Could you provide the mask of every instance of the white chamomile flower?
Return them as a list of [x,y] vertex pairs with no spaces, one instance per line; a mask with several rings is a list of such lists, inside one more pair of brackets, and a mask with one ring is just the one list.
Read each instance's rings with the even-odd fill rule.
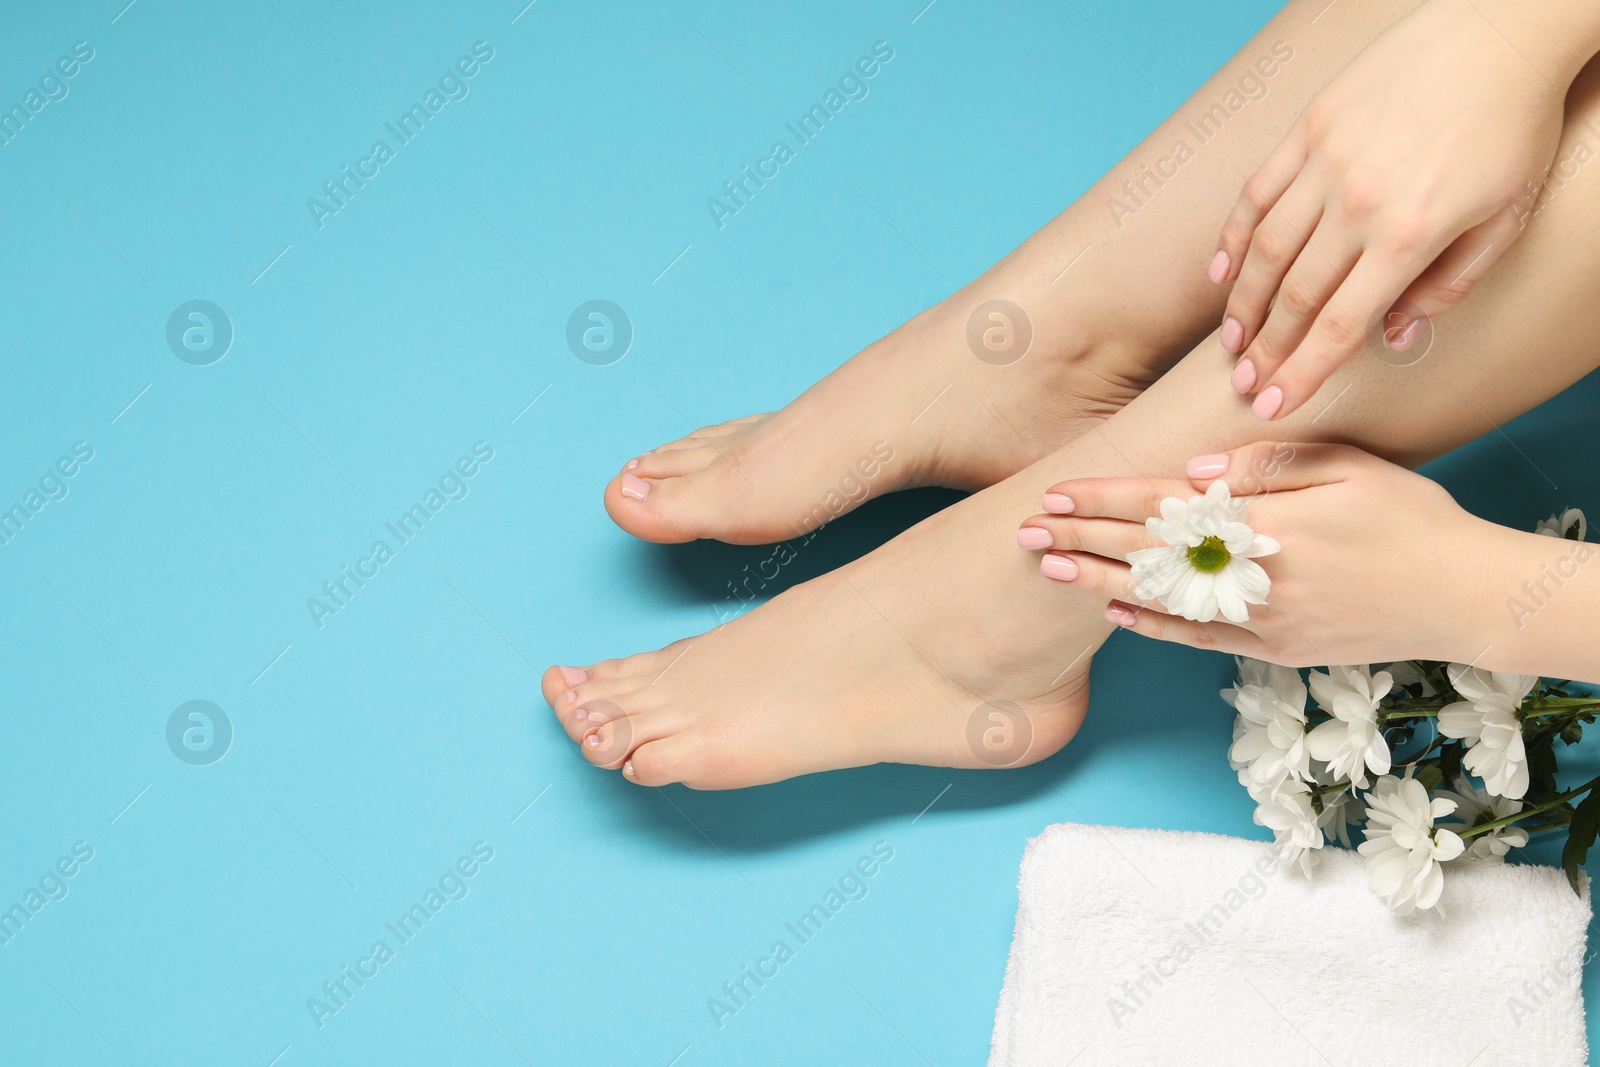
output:
[[1537,682],[1537,677],[1487,671],[1455,663],[1447,668],[1451,684],[1466,701],[1449,704],[1438,713],[1437,724],[1441,735],[1467,741],[1470,746],[1463,759],[1464,768],[1484,781],[1488,794],[1520,800],[1529,787],[1529,771],[1518,712],[1522,702]]
[[1256,823],[1272,830],[1277,845],[1284,860],[1298,865],[1303,873],[1309,875],[1319,858],[1315,852],[1325,844],[1318,814],[1313,806],[1310,790],[1304,783],[1282,782],[1275,788],[1261,790],[1257,796],[1258,806],[1253,817]]
[[1186,501],[1170,496],[1161,502],[1161,517],[1147,519],[1147,530],[1165,545],[1136,551],[1127,556],[1136,584],[1136,596],[1143,600],[1159,600],[1168,611],[1194,621],[1210,622],[1220,614],[1234,624],[1249,621],[1248,604],[1265,604],[1271,581],[1255,559],[1279,552],[1280,546],[1274,539],[1256,533],[1246,522],[1247,501],[1230,497],[1228,486],[1221,480],[1214,482],[1203,496],[1195,496]]
[[1319,706],[1334,717],[1313,728],[1307,736],[1307,747],[1311,756],[1326,763],[1335,780],[1348,780],[1359,789],[1367,787],[1367,770],[1380,775],[1388,773],[1391,765],[1391,755],[1378,720],[1378,711],[1382,700],[1392,689],[1392,678],[1386,671],[1373,675],[1369,666],[1336,666],[1328,668],[1328,673],[1314,672],[1310,675],[1310,689]]
[[1357,824],[1364,816],[1364,806],[1349,783],[1335,776],[1327,766],[1319,761],[1313,761],[1309,783],[1319,787],[1343,785],[1348,788],[1335,792],[1323,792],[1321,796],[1322,814],[1319,820],[1319,825],[1330,840],[1335,840],[1345,848],[1353,848],[1349,827]]
[[1586,520],[1582,510],[1570,507],[1561,513],[1538,523],[1535,529],[1536,534],[1578,541],[1584,541],[1586,537]]
[[[1521,802],[1513,799],[1492,797],[1485,791],[1477,788],[1464,776],[1456,778],[1453,790],[1439,790],[1439,796],[1456,801],[1458,806],[1455,814],[1465,821],[1459,829],[1466,829],[1482,823],[1496,821],[1516,814],[1524,807]],[[1525,847],[1529,839],[1528,832],[1521,827],[1511,825],[1501,827],[1464,839],[1467,845],[1466,858],[1500,864],[1510,849]]]
[[1366,857],[1370,888],[1399,916],[1433,908],[1442,892],[1444,878],[1441,864],[1461,855],[1465,847],[1461,838],[1451,830],[1434,826],[1434,820],[1456,811],[1454,799],[1430,799],[1426,789],[1419,781],[1383,775],[1366,796],[1367,816],[1366,839],[1357,850]]
[[1236,690],[1223,690],[1223,696],[1237,709],[1235,740],[1229,750],[1230,762],[1250,784],[1267,786],[1286,779],[1305,781],[1309,773],[1309,756],[1305,743],[1307,690],[1297,670],[1268,664],[1263,671],[1250,673],[1261,678],[1260,684],[1244,684]]

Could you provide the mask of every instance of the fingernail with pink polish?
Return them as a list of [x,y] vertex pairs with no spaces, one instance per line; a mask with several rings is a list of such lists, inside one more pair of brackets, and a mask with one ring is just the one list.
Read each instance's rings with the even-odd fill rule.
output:
[[564,666],[558,667],[567,686],[575,686],[587,681],[587,672],[580,668]]
[[645,500],[649,495],[651,486],[649,482],[630,473],[625,473],[622,477],[622,483],[621,492],[623,496],[639,500]]
[[1074,580],[1078,576],[1079,568],[1075,561],[1068,557],[1057,555],[1046,555],[1041,558],[1040,570],[1043,575],[1054,580],[1066,582]]
[[1124,627],[1130,627],[1136,624],[1137,620],[1136,613],[1116,605],[1107,606],[1105,613],[1106,620]]
[[1017,535],[1017,542],[1020,548],[1027,550],[1036,550],[1048,548],[1053,544],[1053,537],[1049,531],[1038,527],[1024,526],[1019,529]]
[[1230,383],[1235,392],[1241,394],[1246,394],[1253,388],[1256,383],[1258,375],[1252,360],[1247,358],[1240,361],[1236,366],[1230,377]]
[[1230,264],[1230,258],[1226,251],[1218,249],[1208,267],[1208,277],[1212,283],[1219,284],[1226,278]]
[[1221,329],[1220,342],[1225,349],[1232,353],[1238,353],[1242,348],[1244,332],[1242,324],[1235,317],[1227,316]]
[[1277,386],[1268,386],[1257,398],[1251,408],[1257,417],[1263,420],[1271,420],[1281,408],[1284,400],[1283,390]]
[[1186,473],[1190,478],[1201,479],[1210,479],[1221,475],[1229,468],[1229,456],[1225,454],[1209,454],[1195,457],[1189,460],[1186,466]]
[[1041,501],[1044,511],[1050,514],[1072,514],[1075,510],[1075,503],[1071,497],[1065,494],[1057,493],[1046,493]]
[[1390,347],[1395,350],[1404,350],[1408,348],[1415,342],[1421,331],[1425,321],[1422,317],[1411,321],[1395,338]]

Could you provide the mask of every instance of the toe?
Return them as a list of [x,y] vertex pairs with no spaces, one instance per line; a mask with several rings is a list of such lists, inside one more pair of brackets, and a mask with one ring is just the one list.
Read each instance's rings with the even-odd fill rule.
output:
[[640,479],[660,479],[686,476],[704,470],[718,455],[714,448],[704,443],[697,443],[691,446],[663,451],[659,450],[639,457],[637,466],[631,468],[631,473]]
[[581,668],[566,666],[552,666],[546,670],[541,680],[541,689],[543,697],[552,708],[557,707],[562,695],[588,679],[587,673]]
[[651,786],[660,786],[683,781],[683,775],[689,767],[688,754],[690,748],[674,736],[638,745],[622,766],[624,777],[635,784]]
[[667,727],[664,717],[644,713],[623,715],[585,733],[579,745],[584,757],[592,764],[603,769],[620,770],[639,746],[658,740]]
[[[713,462],[699,470],[683,476],[658,479],[641,478],[633,472],[625,471],[609,482],[604,495],[604,505],[611,518],[626,531],[645,540],[660,543],[683,543],[703,537],[717,537],[729,518],[729,500],[737,494],[737,488],[729,483],[729,477],[738,480],[724,460],[712,451]],[[748,543],[766,543],[764,535]]]

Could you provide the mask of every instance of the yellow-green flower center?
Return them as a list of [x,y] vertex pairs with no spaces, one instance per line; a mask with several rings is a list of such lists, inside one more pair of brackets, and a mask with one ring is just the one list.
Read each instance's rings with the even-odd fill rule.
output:
[[1231,559],[1231,554],[1221,539],[1215,536],[1205,538],[1199,545],[1188,548],[1188,559],[1195,569],[1205,573],[1215,573],[1225,568]]

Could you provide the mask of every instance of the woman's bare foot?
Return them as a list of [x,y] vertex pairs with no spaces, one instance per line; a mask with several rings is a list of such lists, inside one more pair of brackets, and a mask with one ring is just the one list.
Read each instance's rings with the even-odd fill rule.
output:
[[885,492],[930,485],[972,490],[992,485],[1051,451],[1123,406],[1162,370],[1151,346],[1141,350],[1133,333],[1101,338],[1079,306],[1088,304],[1089,286],[1050,285],[1047,273],[1061,268],[1035,251],[1027,272],[1007,261],[954,296],[870,345],[781,410],[709,426],[630,461],[605,488],[605,507],[619,526],[646,540],[671,543],[710,538],[737,544],[766,544],[796,537]]
[[708,789],[751,786],[824,770],[888,762],[976,768],[1027,765],[1056,752],[1074,735],[1086,711],[1090,655],[1111,628],[1102,620],[1106,597],[1040,579],[1037,555],[1018,549],[1016,519],[1037,506],[1037,488],[1021,476],[951,506],[844,568],[788,591],[718,629],[656,651],[579,668],[552,667],[543,678],[543,694],[587,759],[645,785],[675,782]]

